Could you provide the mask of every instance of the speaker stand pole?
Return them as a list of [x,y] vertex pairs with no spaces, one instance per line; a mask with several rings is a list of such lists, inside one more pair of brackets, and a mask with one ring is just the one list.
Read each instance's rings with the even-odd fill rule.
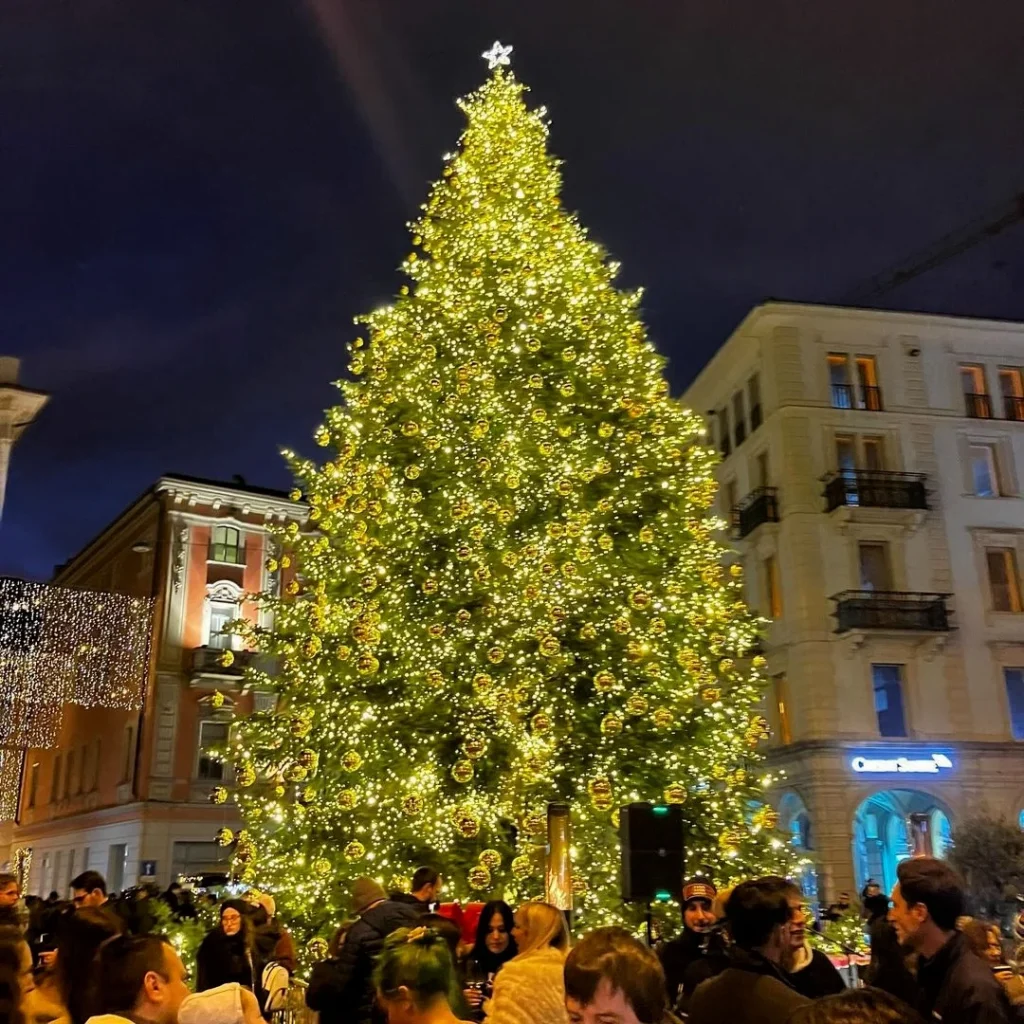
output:
[[645,916],[646,938],[647,944],[649,948],[653,948],[653,918],[650,900],[645,905]]

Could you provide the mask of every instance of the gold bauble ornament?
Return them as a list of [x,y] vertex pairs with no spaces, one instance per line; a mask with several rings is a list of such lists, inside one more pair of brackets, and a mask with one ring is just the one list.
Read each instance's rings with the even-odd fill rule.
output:
[[429,669],[425,675],[425,680],[429,686],[436,689],[442,687],[444,682],[444,677],[442,672],[437,669]]
[[336,797],[336,803],[339,808],[346,811],[354,809],[357,805],[358,801],[358,793],[353,789],[348,788],[338,791]]
[[252,786],[256,780],[256,772],[254,767],[251,762],[246,762],[236,768],[236,781],[237,785],[244,788]]
[[471,761],[467,760],[460,760],[455,763],[451,770],[451,774],[455,781],[464,784],[469,782],[473,778],[474,770]]
[[572,893],[576,896],[581,896],[587,893],[589,887],[586,879],[579,875],[572,875],[571,884]]
[[319,756],[317,752],[311,749],[303,749],[297,757],[297,761],[302,767],[311,772],[316,770],[318,764]]
[[621,616],[614,620],[612,624],[613,630],[621,635],[625,635],[629,633],[632,627],[629,619]]
[[721,691],[715,687],[706,687],[701,692],[701,699],[708,703],[715,703],[721,698]]
[[505,654],[503,648],[496,646],[489,649],[487,653],[488,660],[493,664],[499,664],[504,660]]
[[225,649],[220,655],[218,659],[219,663],[222,667],[230,667],[234,662],[235,658],[233,652],[229,649]]
[[608,714],[602,720],[600,726],[602,734],[609,737],[613,737],[622,733],[624,724],[621,718],[614,714]]
[[210,706],[215,709],[219,709],[223,707],[226,699],[224,694],[216,690],[210,699]]
[[600,796],[610,796],[613,791],[611,781],[607,777],[601,776],[589,781],[587,787],[588,793],[591,797]]
[[767,830],[772,830],[777,827],[779,820],[779,816],[775,810],[766,804],[753,815],[753,823]]
[[482,757],[486,750],[486,742],[483,738],[474,736],[466,739],[463,744],[463,750],[468,758],[475,759]]
[[644,526],[639,532],[638,536],[641,542],[646,543],[652,543],[655,537],[654,530],[648,526]]
[[410,817],[417,817],[422,813],[423,807],[423,802],[421,798],[412,794],[404,799],[402,805],[402,810],[404,814]]
[[479,862],[491,871],[497,870],[500,866],[502,858],[498,851],[491,849],[485,849],[480,855]]
[[416,436],[419,432],[419,424],[415,421],[410,420],[403,423],[401,428],[403,436],[410,437]]
[[299,763],[293,763],[286,769],[284,775],[287,782],[298,782],[304,780],[308,774],[306,769]]
[[289,726],[291,735],[296,738],[304,738],[310,731],[312,723],[308,717],[296,716],[290,720]]
[[327,941],[320,937],[316,937],[308,942],[306,948],[311,962],[316,963],[327,959],[329,952],[329,945]]
[[674,722],[674,715],[667,707],[659,707],[653,712],[652,719],[657,729],[666,729],[671,727]]
[[540,653],[546,657],[553,657],[559,655],[561,648],[560,641],[555,636],[546,636],[539,644]]
[[650,594],[643,590],[637,589],[630,594],[629,601],[630,605],[635,609],[640,610],[644,609],[649,606],[651,599]]
[[714,763],[711,767],[710,773],[712,778],[719,780],[724,779],[728,773],[728,769],[723,765],[719,763]]
[[350,861],[362,859],[365,855],[366,851],[364,846],[359,840],[353,840],[346,845],[343,851],[345,858]]
[[218,830],[215,836],[215,840],[217,844],[223,847],[230,846],[235,840],[235,835],[231,829],[225,827]]
[[586,641],[591,641],[597,638],[597,629],[593,624],[587,623],[581,627],[578,634],[580,639]]
[[546,828],[546,818],[543,814],[534,812],[526,815],[522,820],[522,829],[526,836],[533,837],[540,835]]
[[625,709],[628,714],[632,716],[641,716],[646,714],[649,705],[647,699],[643,696],[639,694],[633,694],[626,700]]
[[425,594],[432,594],[437,592],[438,588],[438,583],[435,579],[429,578],[422,582],[421,589]]
[[362,766],[363,760],[360,754],[354,750],[349,750],[342,756],[340,764],[343,771],[350,773],[356,772]]
[[745,835],[743,830],[736,828],[729,828],[722,832],[719,837],[719,844],[722,849],[735,849],[744,841]]
[[545,712],[538,712],[531,720],[532,728],[535,733],[542,734],[549,732],[553,724],[550,715]]
[[482,864],[478,864],[469,870],[467,874],[467,880],[470,887],[475,890],[482,890],[488,888],[491,883],[491,874],[488,868]]
[[477,695],[483,695],[489,692],[493,683],[492,677],[486,673],[477,673],[474,677],[472,683],[474,691]]
[[607,693],[614,689],[616,682],[616,677],[610,670],[604,669],[596,673],[593,679],[595,688],[598,692]]
[[751,667],[756,670],[761,670],[765,668],[767,664],[767,660],[761,655],[755,655],[751,660]]
[[213,789],[210,794],[210,801],[214,804],[224,804],[227,800],[229,794],[226,788],[222,786],[218,786]]
[[520,855],[513,859],[511,863],[511,872],[514,878],[521,881],[529,877],[533,874],[533,866],[530,858],[524,855]]
[[456,826],[457,830],[462,837],[466,839],[474,839],[479,832],[480,824],[476,817],[470,814],[466,813],[457,820]]
[[667,804],[683,804],[687,797],[687,792],[685,787],[680,783],[672,783],[663,791],[663,798]]

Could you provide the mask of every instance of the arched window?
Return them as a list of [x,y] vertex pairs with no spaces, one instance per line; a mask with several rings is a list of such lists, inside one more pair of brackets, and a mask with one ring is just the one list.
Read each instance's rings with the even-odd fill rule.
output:
[[208,557],[208,561],[237,565],[244,564],[244,550],[241,545],[240,531],[236,528],[225,526],[216,526],[212,531]]

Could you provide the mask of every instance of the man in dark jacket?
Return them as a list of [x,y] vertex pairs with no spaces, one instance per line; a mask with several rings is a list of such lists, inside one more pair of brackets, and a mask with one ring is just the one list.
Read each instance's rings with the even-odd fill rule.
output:
[[865,978],[866,984],[883,990],[912,1006],[918,1003],[918,990],[917,983],[907,964],[908,953],[901,947],[894,928],[888,919],[889,898],[880,891],[864,896],[863,904],[867,917],[867,927],[871,958]]
[[373,963],[383,948],[385,937],[400,928],[416,926],[421,916],[414,907],[388,899],[382,886],[370,878],[361,877],[353,884],[352,905],[358,919],[350,928],[338,956],[315,965],[306,994],[307,1007],[319,1011],[321,1024],[364,1024],[380,1017],[374,1013],[376,1002],[372,982]]
[[794,1011],[810,1002],[790,985],[780,967],[790,947],[790,909],[787,899],[774,883],[766,878],[741,883],[733,891],[725,907],[726,919],[733,941],[729,966],[720,974],[699,985],[688,1003],[688,1024],[720,1024],[725,1021],[741,1024],[786,1024]]
[[919,988],[917,1008],[924,1018],[952,1024],[1011,1024],[1012,1011],[1004,989],[994,977],[989,966],[971,951],[963,935],[955,930],[957,918],[963,914],[965,886],[961,878],[946,862],[929,857],[907,859],[899,864],[889,917],[902,945],[911,947],[918,955],[917,981]]
[[421,916],[431,912],[431,906],[439,900],[443,886],[443,880],[441,874],[435,869],[428,866],[424,866],[417,869],[412,878],[410,893],[398,892],[391,893],[390,900],[412,906]]
[[699,876],[685,881],[683,887],[683,932],[660,948],[659,954],[666,981],[666,989],[670,1008],[679,1011],[683,993],[684,978],[690,965],[707,954],[710,934],[716,922],[716,917],[712,908],[718,891],[709,879]]

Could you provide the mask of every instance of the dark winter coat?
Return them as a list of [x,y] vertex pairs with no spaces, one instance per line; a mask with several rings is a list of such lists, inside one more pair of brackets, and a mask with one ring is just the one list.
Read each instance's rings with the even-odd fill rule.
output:
[[391,901],[409,906],[416,910],[419,915],[425,915],[430,912],[430,904],[419,899],[410,893],[398,892],[394,892],[388,897]]
[[756,953],[748,952],[734,947],[730,954],[730,965],[722,973],[698,986],[688,1004],[688,1024],[786,1024],[797,1009],[811,1002],[793,989],[774,965]]
[[948,1024],[1010,1024],[1015,1018],[1003,986],[994,978],[990,966],[973,952],[962,934],[957,933],[931,958],[919,957],[917,979],[920,990],[917,1007],[926,1020],[944,1021]]
[[911,1006],[918,1005],[919,991],[917,982],[907,966],[905,953],[900,945],[892,924],[884,916],[878,915],[871,920],[868,929],[871,957],[865,980],[867,984],[885,991]]
[[260,971],[270,962],[280,963],[290,974],[294,974],[296,967],[296,958],[293,940],[289,932],[274,918],[268,918],[265,911],[260,907],[252,914],[253,932],[253,941],[257,966]]
[[218,924],[205,936],[197,952],[197,991],[201,992],[231,982],[237,982],[246,988],[255,991],[258,978],[251,949],[242,930],[231,937],[226,935]]
[[320,1024],[365,1024],[374,1018],[375,995],[372,983],[372,972],[376,958],[382,950],[386,937],[400,928],[417,926],[421,915],[412,906],[392,900],[385,900],[364,912],[348,931],[344,944],[337,957],[321,962],[314,967],[306,993],[307,1007],[320,1012]]
[[809,961],[805,961],[799,969],[787,972],[784,977],[796,991],[812,1000],[839,993],[845,990],[846,985],[842,977],[826,954],[817,949],[811,949]]

